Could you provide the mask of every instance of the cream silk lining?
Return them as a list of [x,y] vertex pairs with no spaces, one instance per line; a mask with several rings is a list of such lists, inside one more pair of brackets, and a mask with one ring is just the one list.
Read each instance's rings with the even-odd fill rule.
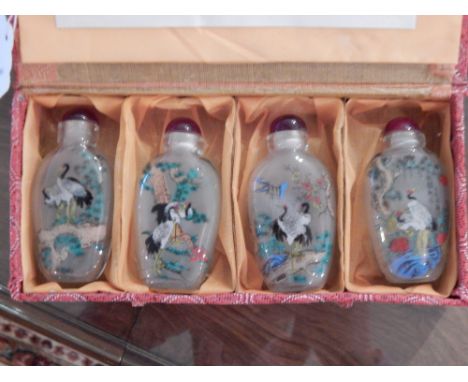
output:
[[[334,179],[337,190],[337,234],[331,274],[322,292],[344,291],[387,293],[419,293],[448,296],[456,283],[457,269],[454,221],[454,200],[452,196],[452,225],[447,266],[441,278],[436,283],[405,287],[390,286],[378,270],[368,236],[363,205],[361,200],[365,169],[370,160],[381,148],[380,134],[387,121],[393,116],[402,115],[411,116],[421,123],[428,142],[428,148],[439,155],[447,171],[450,186],[453,191],[453,165],[450,147],[450,112],[448,102],[351,100],[345,106],[341,99],[294,96],[258,97],[240,97],[236,100],[229,96],[195,97],[150,96],[144,97],[58,96],[31,96],[24,126],[21,227],[22,264],[24,280],[24,292],[80,291],[85,292],[108,291],[150,292],[138,278],[135,260],[135,243],[133,234],[134,208],[137,181],[145,164],[162,150],[163,128],[171,118],[183,116],[193,118],[200,124],[206,143],[205,155],[220,172],[222,180],[222,213],[216,248],[216,260],[213,270],[207,280],[195,294],[245,291],[271,293],[262,289],[262,278],[253,256],[255,247],[247,218],[247,183],[253,168],[266,154],[266,137],[270,120],[282,114],[297,114],[305,120],[308,126],[310,151],[324,162]],[[43,157],[56,146],[56,127],[62,113],[75,106],[90,106],[97,110],[101,128],[98,146],[110,162],[114,170],[114,201],[111,257],[104,274],[100,280],[75,289],[63,289],[57,283],[47,282],[39,274],[34,261],[35,241],[31,215],[31,193],[34,176]]]

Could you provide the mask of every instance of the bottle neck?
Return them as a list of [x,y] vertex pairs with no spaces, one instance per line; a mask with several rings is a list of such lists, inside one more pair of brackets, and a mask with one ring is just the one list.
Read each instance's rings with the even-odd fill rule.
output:
[[268,148],[270,152],[281,150],[307,150],[307,135],[304,131],[294,130],[289,130],[287,131],[281,131],[269,134],[267,138]]
[[164,147],[166,152],[173,151],[183,151],[192,153],[199,156],[203,154],[204,139],[200,135],[196,134],[180,132],[172,132],[165,135]]
[[421,132],[417,131],[401,131],[399,132],[395,132],[391,133],[384,137],[384,141],[388,148],[421,148],[425,147],[425,136]]
[[91,121],[68,120],[60,122],[58,126],[58,141],[61,146],[73,146],[78,145],[95,147],[97,143],[97,136],[99,128],[97,124]]

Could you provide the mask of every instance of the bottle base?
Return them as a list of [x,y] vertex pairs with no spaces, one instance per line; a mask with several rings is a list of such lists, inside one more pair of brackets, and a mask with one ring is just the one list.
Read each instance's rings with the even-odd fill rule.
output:
[[55,277],[48,277],[45,279],[49,282],[55,282],[59,284],[68,288],[73,288],[82,286],[82,285],[91,283],[99,280],[99,277],[93,278],[72,278],[74,279]]
[[431,283],[437,281],[440,277],[442,272],[438,271],[437,273],[428,274],[422,277],[412,278],[399,278],[394,276],[390,274],[384,274],[387,281],[392,284],[399,285],[409,285],[424,284]]
[[46,281],[51,282],[55,282],[68,288],[80,287],[84,284],[86,284],[100,280],[104,272],[104,266],[98,272],[88,273],[84,275],[79,275],[63,274],[59,272],[55,273],[51,273],[43,269],[43,267],[39,266],[42,275]]
[[323,288],[326,282],[324,281],[320,283],[306,285],[288,284],[280,285],[282,284],[266,284],[266,289],[272,292],[279,293],[294,293],[311,292],[319,290]]
[[195,291],[200,289],[202,285],[204,280],[191,283],[182,283],[179,281],[173,281],[175,282],[156,280],[158,281],[152,280],[144,280],[145,283],[150,289],[164,292],[165,293],[186,293]]

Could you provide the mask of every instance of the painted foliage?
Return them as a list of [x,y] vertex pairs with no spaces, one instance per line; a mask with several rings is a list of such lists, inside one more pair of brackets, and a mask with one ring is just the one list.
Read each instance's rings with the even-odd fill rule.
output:
[[448,178],[443,174],[440,163],[424,152],[399,156],[384,153],[376,157],[368,172],[372,210],[375,212],[374,223],[374,228],[378,233],[377,237],[383,238],[380,243],[383,247],[384,261],[388,266],[388,271],[398,279],[411,281],[425,278],[441,265],[443,256],[444,246],[447,241],[449,226],[449,209],[447,200],[448,190]]
[[210,220],[205,214],[194,207],[191,200],[193,193],[198,192],[202,176],[197,168],[191,167],[184,169],[181,163],[166,161],[158,161],[146,166],[140,181],[140,190],[151,194],[154,199],[154,203],[151,212],[154,217],[154,225],[151,231],[145,231],[139,232],[144,238],[146,254],[154,259],[153,275],[160,279],[179,280],[185,272],[190,272],[193,266],[207,265],[208,261],[206,250],[199,245],[197,234],[189,234],[191,224],[198,225],[206,223]]
[[103,158],[99,158],[87,150],[79,152],[80,161],[70,161],[63,164],[58,172],[41,191],[45,208],[52,208],[56,212],[52,223],[48,229],[43,228],[39,233],[40,259],[44,268],[51,272],[64,275],[73,273],[72,258],[85,258],[88,254],[97,253],[103,253],[105,248],[107,216],[105,209],[105,194],[103,188],[103,177],[108,175],[108,168]]

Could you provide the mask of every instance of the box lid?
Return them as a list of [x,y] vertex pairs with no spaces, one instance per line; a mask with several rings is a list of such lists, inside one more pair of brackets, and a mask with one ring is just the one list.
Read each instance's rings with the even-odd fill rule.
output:
[[402,96],[413,96],[443,98],[450,94],[451,82],[458,59],[462,16],[417,16],[414,29],[370,29],[285,27],[201,28],[57,28],[55,16],[21,16],[19,20],[20,48],[21,61],[18,65],[18,83],[21,88],[33,92],[55,92],[60,91],[120,94],[139,93],[206,94],[216,93],[239,94],[262,94],[283,93]]

